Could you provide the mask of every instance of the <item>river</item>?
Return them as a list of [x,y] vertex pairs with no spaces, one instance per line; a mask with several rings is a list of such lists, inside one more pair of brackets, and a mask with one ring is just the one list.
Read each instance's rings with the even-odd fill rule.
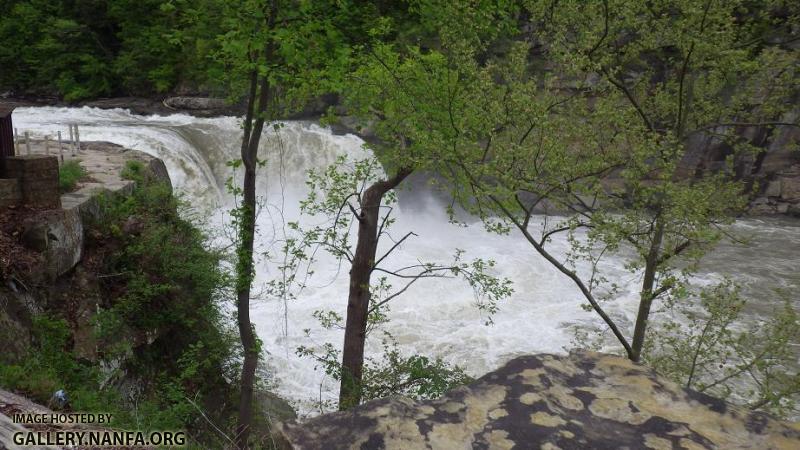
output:
[[[396,238],[412,230],[419,236],[409,240],[386,262],[391,268],[423,261],[446,262],[456,249],[464,249],[466,258],[491,258],[497,262],[494,274],[514,280],[514,295],[503,301],[490,326],[485,324],[487,316],[476,308],[473,290],[462,281],[450,279],[422,280],[392,302],[388,329],[397,339],[403,352],[425,353],[462,366],[472,375],[481,375],[518,354],[537,352],[564,352],[572,343],[574,326],[600,326],[598,316],[581,308],[582,298],[576,287],[512,234],[504,237],[489,233],[478,223],[463,227],[449,223],[441,205],[426,187],[416,187],[412,195],[402,195],[392,233]],[[165,161],[174,186],[205,220],[203,225],[220,244],[226,242],[225,226],[232,202],[224,187],[233,170],[225,162],[237,158],[241,133],[237,118],[197,118],[185,115],[159,116],[136,116],[124,110],[42,107],[17,109],[14,114],[15,127],[36,136],[67,134],[67,123],[78,123],[82,141],[108,141],[155,155]],[[291,400],[303,413],[312,413],[315,401],[336,399],[338,386],[311,359],[295,356],[297,346],[319,346],[328,341],[341,348],[342,331],[322,329],[312,315],[315,310],[328,309],[344,314],[347,291],[347,269],[322,255],[307,288],[290,302],[262,295],[252,303],[252,317],[267,354],[264,360],[277,393]],[[263,143],[260,157],[268,162],[259,175],[258,191],[264,202],[259,218],[258,250],[278,254],[287,222],[298,218],[298,203],[306,194],[306,170],[324,168],[342,154],[356,160],[370,156],[358,136],[337,136],[313,123],[289,122],[276,137],[273,132]],[[706,283],[729,277],[742,283],[750,304],[749,314],[767,316],[780,304],[781,296],[773,290],[781,287],[800,308],[800,298],[795,294],[800,286],[800,220],[751,217],[737,221],[733,229],[751,238],[748,246],[725,243],[705,258],[697,282]],[[604,267],[606,276],[623,286],[618,299],[606,305],[608,312],[629,331],[636,310],[639,275],[626,272],[620,259],[611,258]],[[257,266],[257,290],[280,274],[275,263],[262,257]],[[367,351],[371,356],[381,351],[379,339],[371,339]],[[558,253],[567,250],[567,242],[556,240],[551,244]]]

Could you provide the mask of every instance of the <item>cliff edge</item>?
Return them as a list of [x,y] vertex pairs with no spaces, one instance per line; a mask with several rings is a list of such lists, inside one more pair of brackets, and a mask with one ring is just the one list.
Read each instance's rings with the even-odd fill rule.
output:
[[800,429],[797,424],[782,422],[762,413],[748,411],[707,395],[683,388],[643,366],[620,357],[590,352],[576,352],[566,356],[544,354],[519,357],[468,385],[451,391],[438,400],[416,402],[402,397],[387,398],[370,402],[349,411],[323,415],[301,423],[294,421],[281,424],[279,428],[283,447],[294,449],[515,449],[796,449],[800,448]]

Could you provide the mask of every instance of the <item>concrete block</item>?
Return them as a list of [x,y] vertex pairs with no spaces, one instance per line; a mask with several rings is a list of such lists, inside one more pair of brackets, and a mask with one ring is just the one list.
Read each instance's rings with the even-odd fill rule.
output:
[[18,205],[22,199],[18,181],[16,178],[0,178],[0,208],[5,208],[5,207]]
[[6,169],[7,176],[18,180],[21,197],[21,203],[29,206],[56,209],[61,207],[58,174],[58,160],[56,156],[33,155],[23,155],[6,158]]

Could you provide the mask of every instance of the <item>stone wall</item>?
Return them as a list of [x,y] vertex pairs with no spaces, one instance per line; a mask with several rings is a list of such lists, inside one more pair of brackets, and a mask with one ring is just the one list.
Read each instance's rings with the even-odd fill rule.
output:
[[18,180],[20,199],[19,203],[36,208],[49,208],[56,209],[61,207],[59,184],[59,169],[57,157],[42,155],[13,156],[6,159],[6,178]]
[[10,206],[18,205],[22,199],[18,180],[15,178],[5,179],[7,178],[0,178],[0,209]]

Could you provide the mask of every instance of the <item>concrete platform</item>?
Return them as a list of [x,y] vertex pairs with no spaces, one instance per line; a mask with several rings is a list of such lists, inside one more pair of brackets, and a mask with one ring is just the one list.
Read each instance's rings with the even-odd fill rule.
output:
[[40,252],[44,256],[46,263],[45,271],[50,278],[54,279],[72,269],[81,258],[84,242],[84,222],[98,217],[99,207],[98,196],[117,193],[131,193],[135,186],[135,182],[121,178],[121,173],[128,161],[135,160],[142,162],[152,176],[172,186],[163,161],[136,150],[127,149],[121,146],[106,142],[86,142],[82,144],[80,151],[73,153],[67,146],[59,153],[58,144],[51,141],[49,151],[44,140],[32,140],[29,147],[22,143],[19,148],[23,157],[30,155],[44,155],[57,156],[60,165],[68,161],[77,161],[87,172],[85,179],[79,182],[75,191],[60,195],[61,208],[44,211],[40,218],[34,223],[27,227],[22,237],[25,245]]

